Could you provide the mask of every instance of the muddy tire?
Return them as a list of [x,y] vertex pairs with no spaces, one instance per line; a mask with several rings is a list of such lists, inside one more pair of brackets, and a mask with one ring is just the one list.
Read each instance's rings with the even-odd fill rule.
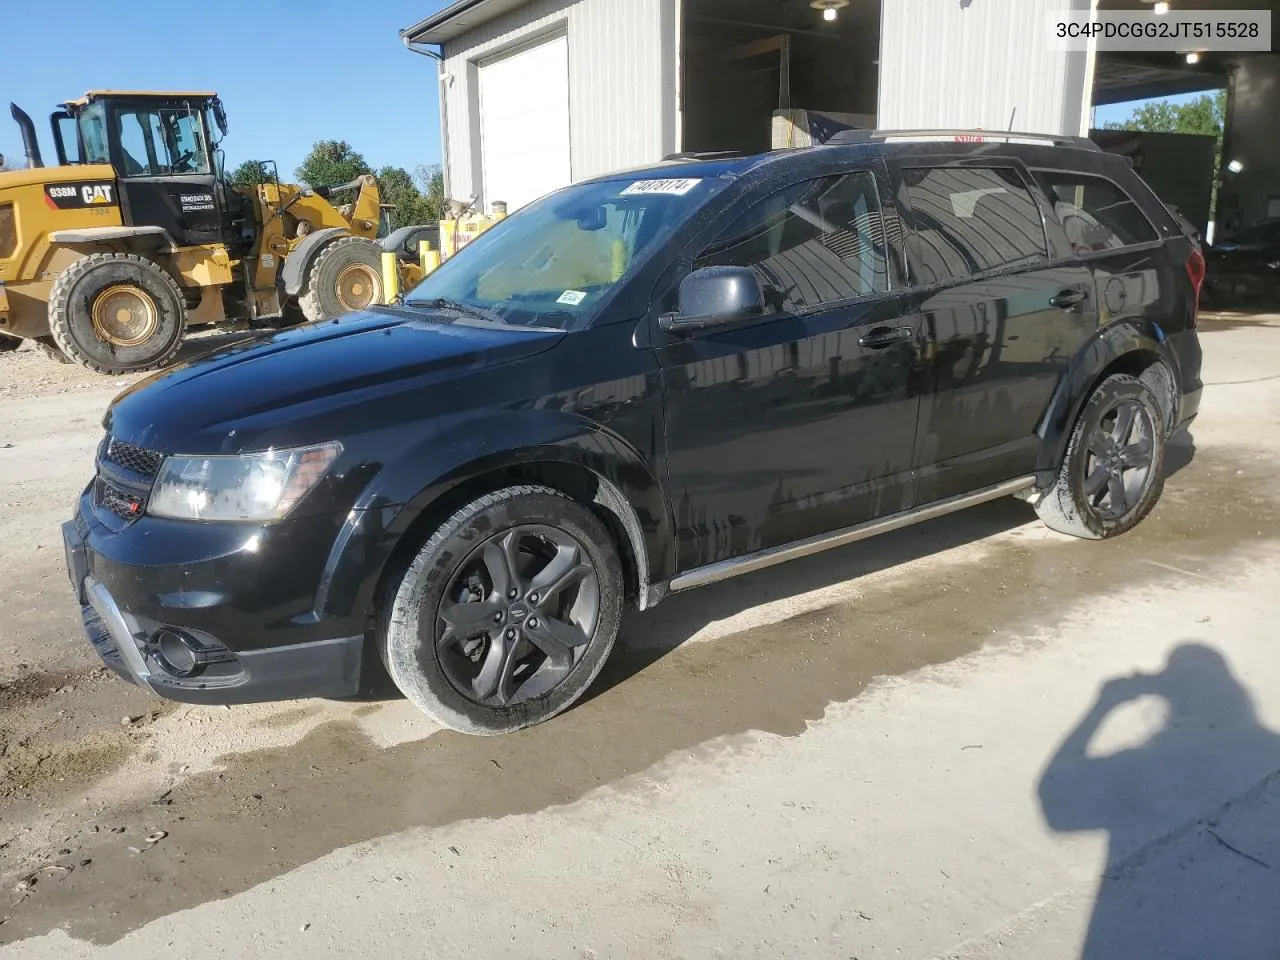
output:
[[1058,477],[1035,506],[1041,520],[1053,530],[1085,539],[1105,539],[1123,534],[1141,522],[1157,502],[1163,490],[1167,426],[1155,393],[1145,382],[1127,375],[1112,375],[1101,382],[1088,399],[1075,424]]
[[298,306],[307,320],[314,322],[326,320],[382,303],[384,299],[381,260],[381,246],[362,237],[345,236],[331,242],[317,255],[308,269],[302,291],[298,298]]
[[606,526],[590,509],[551,488],[515,485],[477,499],[447,519],[387,588],[380,608],[379,644],[386,667],[397,687],[426,714],[445,726],[468,734],[494,735],[512,732],[545,721],[570,707],[584,694],[603,666],[613,646],[620,623],[624,587],[618,554]]
[[88,368],[107,375],[157,369],[171,362],[181,346],[186,328],[185,300],[175,280],[156,263],[131,253],[96,253],[71,264],[55,279],[49,305],[49,320],[53,341],[68,358]]
[[12,352],[18,349],[22,342],[21,338],[12,337],[4,334],[0,334],[0,354]]

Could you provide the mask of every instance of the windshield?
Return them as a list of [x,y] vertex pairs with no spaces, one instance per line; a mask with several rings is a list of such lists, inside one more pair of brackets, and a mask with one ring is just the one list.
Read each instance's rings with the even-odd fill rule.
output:
[[407,306],[453,303],[503,324],[571,330],[583,326],[618,283],[634,273],[689,217],[726,184],[719,179],[646,179],[597,182],[569,187],[529,205],[475,239],[405,296]]

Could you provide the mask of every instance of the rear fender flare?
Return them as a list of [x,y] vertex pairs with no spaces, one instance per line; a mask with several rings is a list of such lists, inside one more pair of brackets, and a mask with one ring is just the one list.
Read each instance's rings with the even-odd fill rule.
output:
[[1126,319],[1112,323],[1096,332],[1078,352],[1058,384],[1037,430],[1042,443],[1036,470],[1042,481],[1047,482],[1056,474],[1062,462],[1073,426],[1094,387],[1108,369],[1127,358],[1140,358],[1165,363],[1173,380],[1175,398],[1180,396],[1181,376],[1175,353],[1168,345],[1167,336],[1157,322],[1143,319]]
[[514,482],[540,482],[527,479],[506,481],[501,476],[537,477],[540,468],[569,468],[594,479],[594,490],[589,503],[613,516],[625,536],[637,570],[637,603],[642,610],[654,604],[660,595],[654,588],[674,575],[674,528],[661,485],[640,454],[620,438],[568,414],[528,411],[505,415],[498,430],[492,419],[483,424],[469,420],[445,429],[405,452],[395,463],[384,466],[355,504],[329,558],[316,604],[316,615],[346,617],[372,610],[387,564],[421,517],[443,502],[459,508],[492,477],[495,488]]
[[301,293],[309,267],[324,246],[339,236],[346,235],[351,231],[341,227],[331,227],[314,231],[306,236],[286,258],[282,270],[282,278],[286,295],[290,297],[296,297]]

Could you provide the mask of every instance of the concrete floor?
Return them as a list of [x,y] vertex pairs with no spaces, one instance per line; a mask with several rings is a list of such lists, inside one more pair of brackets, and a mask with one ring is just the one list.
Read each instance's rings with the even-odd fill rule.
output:
[[0,958],[347,957],[939,957],[990,958],[1280,957],[1280,481],[1280,316],[1205,321],[1206,398],[1191,436],[1178,439],[1162,504],[1135,533],[1108,543],[1081,543],[1046,532],[1026,505],[1011,500],[686,595],[625,621],[621,648],[588,702],[546,725],[501,739],[472,739],[434,728],[403,701],[289,703],[228,710],[167,705],[97,671],[79,635],[55,532],[90,464],[102,405],[117,387],[21,353],[7,359],[0,438],[0,563],[8,589],[0,613]]

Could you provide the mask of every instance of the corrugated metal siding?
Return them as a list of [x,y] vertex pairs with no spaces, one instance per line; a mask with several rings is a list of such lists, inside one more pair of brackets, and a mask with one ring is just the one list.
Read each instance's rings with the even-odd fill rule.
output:
[[576,180],[661,159],[671,138],[668,105],[670,50],[675,38],[664,34],[673,0],[533,0],[520,9],[482,25],[445,47],[446,101],[449,135],[447,151],[451,192],[454,197],[482,195],[477,83],[480,62],[537,39],[539,35],[562,31],[568,34],[572,176]]
[[1086,134],[1092,82],[1085,54],[1054,51],[1045,36],[1047,14],[1065,9],[1087,12],[1098,0],[977,0],[966,5],[954,0],[882,0],[879,126],[883,128],[931,127],[1008,129],[1014,109],[1013,128],[1021,131],[1077,135]]

